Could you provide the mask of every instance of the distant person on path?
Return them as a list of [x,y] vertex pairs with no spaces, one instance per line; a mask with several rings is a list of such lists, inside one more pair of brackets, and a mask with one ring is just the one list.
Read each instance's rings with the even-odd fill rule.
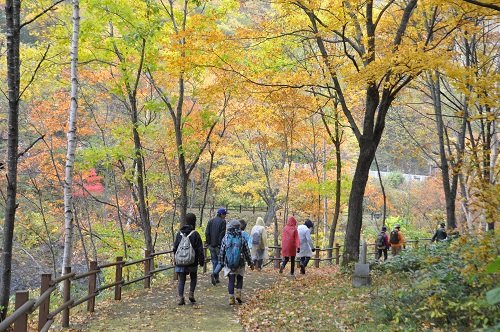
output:
[[247,222],[243,219],[241,219],[239,220],[240,224],[240,228],[242,233],[242,236],[247,243],[250,251],[252,248],[252,241],[249,233],[245,231],[247,224]]
[[[223,240],[226,230],[226,220],[225,220],[227,213],[226,209],[220,207],[217,212],[217,216],[209,221],[205,230],[206,242],[208,246],[210,252],[213,269],[214,272],[218,264],[218,259],[222,238]],[[219,283],[219,275],[218,273],[214,275],[216,283]]]
[[400,225],[396,224],[393,231],[391,231],[389,238],[390,245],[392,249],[392,255],[394,256],[398,255],[401,251],[405,244],[405,240],[404,236],[400,230]]
[[441,223],[439,228],[436,231],[433,237],[432,238],[431,242],[435,242],[437,239],[437,242],[442,242],[447,241],[448,238],[447,233],[445,227],[446,226],[445,223]]
[[251,253],[253,262],[259,272],[262,269],[264,260],[268,259],[268,253],[267,234],[263,218],[258,217],[256,221],[256,225],[252,229],[250,234],[252,241]]
[[228,284],[229,302],[230,305],[234,305],[236,301],[240,304],[243,303],[242,298],[243,279],[245,271],[245,260],[253,271],[254,267],[251,258],[250,251],[248,247],[248,242],[243,237],[240,227],[241,225],[239,220],[231,220],[228,225],[227,232],[222,241],[219,256],[219,264],[214,274],[217,273],[224,267],[224,275],[229,278]]
[[389,242],[389,238],[386,232],[387,232],[387,227],[383,226],[380,233],[379,234],[376,241],[377,251],[378,252],[377,256],[377,260],[378,260],[382,257],[382,253],[384,256],[384,261],[386,261],[388,257],[388,249],[391,245]]
[[291,261],[291,266],[290,275],[294,277],[295,261],[296,252],[300,252],[300,246],[299,237],[297,229],[297,221],[293,216],[289,216],[287,224],[283,229],[282,234],[282,254],[283,260],[279,272],[282,273],[286,265],[289,260]]
[[311,235],[314,225],[312,221],[307,218],[303,225],[298,226],[297,231],[298,231],[300,246],[300,251],[297,255],[299,258],[300,273],[305,275],[305,269],[307,265],[315,250]]
[[173,249],[174,253],[175,267],[175,271],[178,275],[178,297],[179,295],[178,305],[185,305],[184,291],[187,275],[190,274],[190,284],[189,299],[191,303],[195,303],[194,294],[197,282],[197,273],[198,265],[203,266],[205,258],[203,251],[203,243],[200,234],[195,230],[196,220],[196,216],[192,213],[187,213],[185,219],[185,223],[177,234],[175,240]]

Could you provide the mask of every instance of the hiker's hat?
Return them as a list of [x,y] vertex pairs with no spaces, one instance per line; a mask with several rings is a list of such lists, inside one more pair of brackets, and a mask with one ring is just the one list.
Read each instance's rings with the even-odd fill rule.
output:
[[219,208],[217,212],[217,215],[225,215],[227,214],[227,210],[224,208]]
[[397,223],[394,228],[398,228],[399,230],[400,227],[399,223],[398,225]]

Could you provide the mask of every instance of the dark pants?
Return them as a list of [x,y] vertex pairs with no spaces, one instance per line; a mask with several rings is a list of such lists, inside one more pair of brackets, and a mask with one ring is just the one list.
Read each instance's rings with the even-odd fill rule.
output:
[[243,286],[243,276],[234,274],[229,274],[228,277],[229,277],[228,286],[228,292],[230,295],[234,295],[235,283],[236,280],[236,289],[237,289],[241,290]]
[[[213,272],[215,271],[219,262],[218,261],[218,256],[220,248],[219,247],[215,247],[209,246],[210,256],[211,254],[211,260],[213,268]],[[215,275],[215,279],[218,280],[219,280],[219,273],[216,273]]]
[[261,259],[257,259],[253,260],[253,262],[257,270],[258,268],[258,270],[262,269],[263,265],[263,260]]
[[289,260],[291,261],[291,267],[290,274],[294,275],[295,263],[295,256],[290,256],[292,257],[284,257],[283,260],[282,265],[282,269],[283,271],[286,265]]
[[299,264],[300,266],[305,268],[306,267],[307,267],[309,260],[310,262],[311,257],[300,257],[299,260]]
[[378,249],[378,252],[377,259],[380,259],[382,256],[382,252],[384,256],[384,261],[386,261],[388,257],[388,249],[386,248],[384,249]]
[[184,290],[187,277],[188,273],[190,276],[190,293],[194,293],[196,287],[197,281],[197,272],[187,272],[183,273],[178,273],[178,293],[180,297],[184,297]]

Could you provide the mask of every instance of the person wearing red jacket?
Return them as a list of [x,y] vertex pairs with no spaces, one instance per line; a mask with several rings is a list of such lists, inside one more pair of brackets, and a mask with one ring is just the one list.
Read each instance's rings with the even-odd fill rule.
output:
[[283,228],[282,235],[282,252],[281,252],[283,259],[279,272],[282,273],[286,265],[289,260],[291,261],[291,268],[290,275],[294,277],[295,261],[296,252],[300,252],[300,244],[299,237],[297,229],[297,223],[296,219],[291,215],[288,219],[287,225]]

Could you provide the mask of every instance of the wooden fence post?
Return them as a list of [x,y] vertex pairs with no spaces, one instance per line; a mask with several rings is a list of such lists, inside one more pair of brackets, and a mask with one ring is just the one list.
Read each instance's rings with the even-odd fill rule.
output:
[[[116,261],[120,263],[115,266],[115,283],[122,281],[123,258],[124,257],[119,256],[120,257],[116,257]],[[121,289],[122,284],[120,283],[115,285],[115,300],[121,300]]]
[[280,248],[275,248],[274,251],[274,268],[280,268],[280,264],[281,252]]
[[416,239],[415,240],[414,248],[417,249],[418,249],[419,245],[419,239],[418,238]]
[[[71,298],[70,290],[71,288],[71,278],[68,278],[63,281],[63,303],[67,303]],[[70,311],[70,307],[68,306],[67,308],[63,309],[62,314],[62,327],[69,327]],[[65,267],[64,270],[64,275],[70,274],[71,272],[71,267]]]
[[339,265],[340,261],[340,245],[337,243],[335,246],[335,261],[336,265]]
[[315,252],[315,257],[314,266],[317,268],[319,268],[320,264],[320,248],[318,247],[316,247]]
[[[150,274],[151,269],[150,268],[150,259],[148,259],[144,261],[144,274],[145,278],[147,275],[148,277],[144,279],[144,288],[150,288],[151,279]],[[150,256],[150,251],[148,250],[144,250],[144,257],[147,258]]]
[[[14,327],[13,331],[16,332],[24,332],[29,330],[27,330],[28,324],[28,314],[26,313],[17,319],[14,323]],[[29,300],[29,292],[27,291],[17,291],[15,297],[15,310],[19,309],[21,306]]]
[[[88,276],[88,295],[95,294],[96,290],[97,280],[97,273]],[[89,298],[87,302],[87,311],[90,312],[94,312],[95,304],[95,296],[90,298]],[[91,260],[89,269],[92,271],[97,270],[97,263],[96,261],[92,261]]]
[[[48,321],[48,317],[50,304],[50,295],[47,299],[40,304],[39,309],[38,331],[40,331],[46,323]],[[41,274],[40,293],[41,296],[50,286],[51,278],[51,274]]]
[[330,266],[331,264],[332,266],[332,256],[333,248],[328,248],[326,249],[327,253],[327,258]]
[[374,256],[375,260],[378,260],[379,259],[378,254],[378,250],[376,242],[374,245]]
[[205,242],[205,245],[203,247],[204,256],[203,269],[203,273],[206,273],[207,271],[207,245]]

